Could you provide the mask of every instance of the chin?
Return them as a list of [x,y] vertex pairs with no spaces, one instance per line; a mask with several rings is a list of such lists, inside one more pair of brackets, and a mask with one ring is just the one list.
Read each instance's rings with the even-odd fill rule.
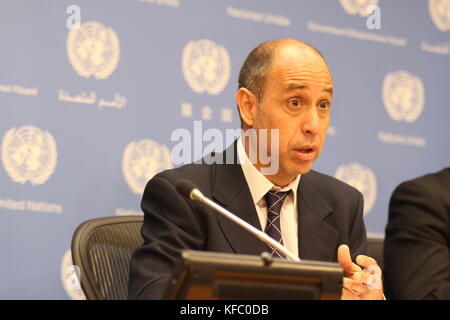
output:
[[305,174],[311,171],[312,165],[313,164],[309,164],[299,165],[297,163],[296,167],[292,171],[294,176],[301,174]]
[[313,164],[317,158],[317,156],[313,159],[305,161],[300,160],[295,158],[296,157],[292,157],[290,158],[289,159],[289,167],[286,167],[292,175],[305,174],[311,171]]
[[306,174],[310,172],[311,170],[311,166],[309,167],[306,169],[305,169],[298,173],[299,174]]

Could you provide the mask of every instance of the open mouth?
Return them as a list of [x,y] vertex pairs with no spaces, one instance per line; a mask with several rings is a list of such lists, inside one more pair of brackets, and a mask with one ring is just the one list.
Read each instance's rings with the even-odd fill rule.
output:
[[317,149],[315,146],[311,145],[312,146],[303,146],[294,149],[294,154],[297,159],[301,161],[307,161],[314,160],[316,156]]

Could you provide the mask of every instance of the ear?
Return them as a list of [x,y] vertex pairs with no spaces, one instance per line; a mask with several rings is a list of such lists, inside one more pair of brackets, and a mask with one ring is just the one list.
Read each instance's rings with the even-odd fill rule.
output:
[[249,127],[253,127],[254,119],[256,114],[257,106],[257,98],[252,92],[247,89],[242,87],[243,88],[239,88],[236,94],[235,99],[238,106],[241,118],[244,124]]

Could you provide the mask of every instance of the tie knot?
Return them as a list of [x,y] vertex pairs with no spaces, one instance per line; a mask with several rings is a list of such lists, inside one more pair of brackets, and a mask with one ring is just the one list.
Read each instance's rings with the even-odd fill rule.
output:
[[285,199],[289,192],[289,191],[285,192],[277,191],[270,190],[264,197],[266,202],[268,214],[272,214],[279,215],[281,210],[282,205]]

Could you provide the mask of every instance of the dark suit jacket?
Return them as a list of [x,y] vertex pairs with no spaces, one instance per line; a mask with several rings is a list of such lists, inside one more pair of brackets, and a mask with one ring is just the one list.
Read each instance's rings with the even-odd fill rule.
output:
[[437,173],[428,175],[400,184],[392,195],[389,208],[389,219],[386,229],[386,233],[384,253],[385,275],[385,289],[389,298],[398,299],[450,299],[450,254],[449,250],[450,238],[450,167]]
[[[175,169],[165,171],[157,175],[148,182],[142,200],[142,208],[144,212],[144,222],[141,232],[145,243],[134,252],[130,265],[129,288],[129,299],[156,299],[161,298],[173,268],[183,249],[258,255],[267,250],[267,246],[251,234],[203,204],[187,199],[178,194],[174,186],[180,179],[188,179],[194,182],[203,193],[256,227],[262,229],[240,164],[191,164]],[[302,176],[298,188],[298,210],[299,254],[302,259],[329,261],[337,261],[337,249],[340,244],[349,244],[353,257],[359,254],[366,254],[366,234],[363,218],[363,199],[361,193],[352,187],[331,177],[313,171]],[[236,160],[236,143],[226,150]]]

